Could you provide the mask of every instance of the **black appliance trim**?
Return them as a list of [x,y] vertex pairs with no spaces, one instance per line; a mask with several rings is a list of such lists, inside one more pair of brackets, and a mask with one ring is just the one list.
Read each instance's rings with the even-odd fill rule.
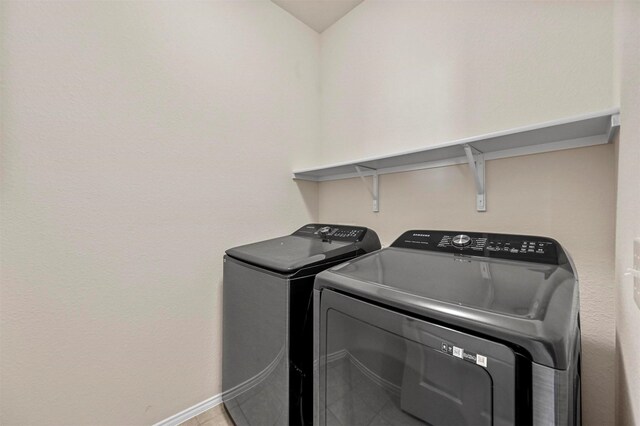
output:
[[[568,259],[560,244],[553,238],[539,236],[469,231],[443,230],[410,230],[405,232],[394,241],[390,247],[465,255],[537,263],[560,265],[568,263]],[[458,245],[452,240],[457,236],[468,237],[463,243],[465,245]]]

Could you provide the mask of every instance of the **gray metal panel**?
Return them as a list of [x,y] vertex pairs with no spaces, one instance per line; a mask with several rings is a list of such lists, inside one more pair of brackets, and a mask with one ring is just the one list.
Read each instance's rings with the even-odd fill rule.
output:
[[449,254],[393,248],[387,248],[321,273],[316,277],[315,289],[334,288],[423,316],[436,319],[506,341],[514,342],[527,350],[536,363],[565,370],[572,361],[574,336],[577,332],[578,292],[577,280],[568,265],[557,266],[474,257],[461,257]]
[[575,424],[569,422],[570,412],[570,387],[568,371],[564,370],[557,370],[536,364],[532,364],[532,393],[533,415],[533,423],[537,425],[558,425]]
[[558,370],[536,364],[532,364],[532,413],[534,425],[581,425],[581,374],[580,369],[581,347],[581,338],[578,332],[573,343],[573,361],[567,370]]
[[224,266],[223,357],[223,400],[237,424],[279,425],[288,423],[289,376],[288,307],[289,280],[284,277],[267,273],[227,257]]

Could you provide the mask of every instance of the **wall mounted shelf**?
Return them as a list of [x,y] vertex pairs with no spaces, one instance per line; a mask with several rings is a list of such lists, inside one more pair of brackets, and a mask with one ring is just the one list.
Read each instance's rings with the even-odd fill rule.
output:
[[542,123],[463,139],[430,146],[426,148],[387,155],[362,159],[296,171],[292,172],[294,179],[320,182],[358,177],[373,176],[373,188],[368,188],[373,198],[373,210],[378,212],[378,202],[379,198],[377,180],[379,175],[384,174],[401,172],[468,163],[473,173],[477,195],[477,211],[486,211],[484,175],[484,161],[489,160],[604,144],[610,143],[620,125],[619,108],[604,111]]

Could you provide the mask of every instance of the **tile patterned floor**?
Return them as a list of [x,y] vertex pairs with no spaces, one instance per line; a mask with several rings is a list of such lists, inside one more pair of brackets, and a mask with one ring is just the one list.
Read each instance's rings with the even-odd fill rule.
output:
[[197,416],[182,423],[180,426],[234,426],[233,421],[229,417],[224,408],[222,404],[220,404]]

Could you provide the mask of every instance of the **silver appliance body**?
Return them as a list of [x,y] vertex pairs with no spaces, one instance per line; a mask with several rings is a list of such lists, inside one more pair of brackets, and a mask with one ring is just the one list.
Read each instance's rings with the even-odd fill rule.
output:
[[581,423],[580,390],[580,339],[578,282],[575,270],[565,251],[556,241],[543,237],[439,231],[408,231],[387,248],[322,272],[316,277],[314,293],[315,353],[314,423],[320,425],[392,424],[405,425],[576,425]]
[[223,296],[223,403],[236,425],[299,425],[312,423],[312,363],[313,359],[312,300],[313,282],[317,273],[327,268],[380,248],[378,237],[374,232],[366,228],[350,226],[309,224],[296,231],[291,235],[229,249],[224,257]]

